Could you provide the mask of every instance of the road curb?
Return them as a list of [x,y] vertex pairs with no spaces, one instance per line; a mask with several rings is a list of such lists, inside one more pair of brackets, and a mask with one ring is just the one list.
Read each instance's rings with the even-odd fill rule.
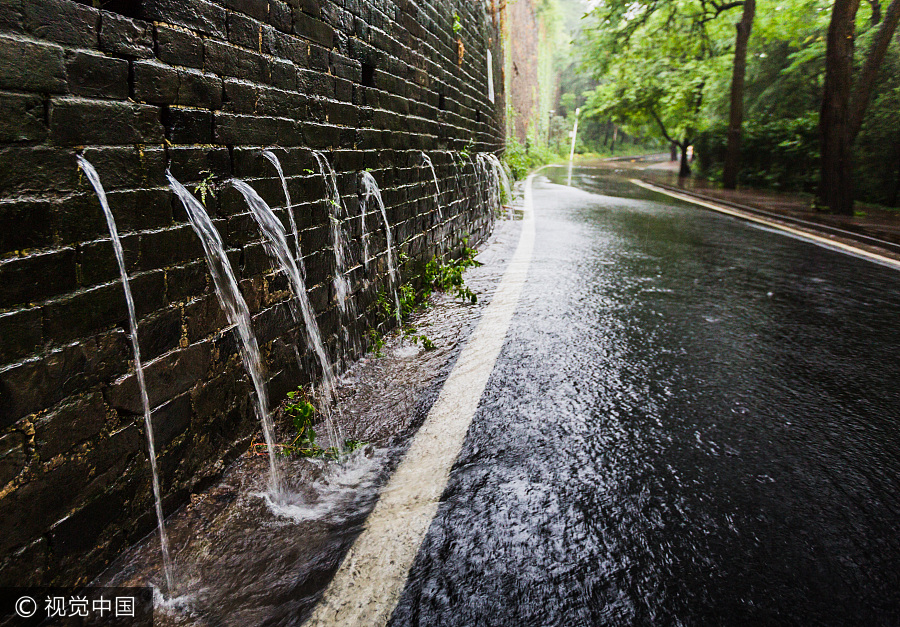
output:
[[886,241],[823,225],[747,207],[739,204],[686,191],[663,184],[631,178],[631,182],[641,187],[735,217],[742,220],[764,225],[841,252],[858,256],[900,271],[900,246]]

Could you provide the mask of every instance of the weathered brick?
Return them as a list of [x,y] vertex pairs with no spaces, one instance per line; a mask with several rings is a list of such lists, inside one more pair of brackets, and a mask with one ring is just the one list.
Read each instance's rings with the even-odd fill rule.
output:
[[87,504],[53,525],[49,531],[50,543],[55,559],[64,559],[71,556],[79,555],[94,548],[104,530],[123,514],[124,498],[122,494],[118,492],[102,494]]
[[267,118],[255,116],[235,115],[219,113],[215,117],[215,136],[218,143],[228,144],[245,143],[253,145],[266,145],[270,144],[289,145],[298,145],[303,141],[296,121],[282,118]]
[[289,60],[297,66],[304,67],[308,66],[308,43],[291,35],[276,32],[272,34],[271,49],[271,54],[284,59]]
[[334,98],[334,78],[329,75],[303,69],[298,69],[298,88],[305,94],[322,98]]
[[107,193],[108,201],[111,209],[116,217],[117,227],[120,232],[125,232],[134,230],[159,228],[170,225],[172,221],[172,194],[167,188],[119,190],[112,190]]
[[135,61],[132,66],[134,89],[133,96],[137,101],[155,104],[177,104],[178,91],[180,81],[178,72],[175,68],[153,61]]
[[51,229],[55,242],[59,245],[72,245],[87,240],[102,237],[108,237],[108,230],[97,196],[85,178],[81,186],[84,192],[59,198],[48,199],[45,204],[51,220],[48,225]]
[[270,76],[267,59],[263,55],[245,50],[238,47],[213,40],[206,40],[204,47],[204,70],[224,76],[230,76],[257,82],[267,82]]
[[0,262],[0,309],[7,308],[22,304],[39,302],[73,289],[75,285],[75,250],[70,248],[35,254],[22,258],[13,258]]
[[309,15],[316,17],[321,17],[321,9],[319,0],[290,0],[290,1],[296,12],[301,10]]
[[75,461],[56,468],[49,472],[40,475],[0,500],[0,522],[5,530],[5,534],[0,534],[0,551],[4,552],[31,542],[44,533],[51,523],[76,501],[80,492],[88,482],[85,462]]
[[116,145],[146,143],[161,143],[163,139],[163,129],[158,108],[127,102],[91,100],[76,98],[61,98],[51,100],[50,117],[50,126],[51,138],[54,143],[62,145],[78,145],[93,144]]
[[39,308],[31,308],[23,310],[0,314],[0,364],[10,363],[14,360],[33,353],[40,345],[42,341],[41,316]]
[[153,44],[153,34],[152,25],[146,22],[125,17],[103,10],[101,26],[99,34],[99,46],[102,51],[117,57],[130,58],[150,58],[154,57]]
[[[151,407],[155,407],[187,391],[206,375],[210,362],[210,350],[211,346],[209,342],[199,342],[186,349],[175,351],[144,364],[144,374]],[[130,373],[115,382],[106,392],[107,402],[115,409],[137,415],[142,413],[142,405],[135,374]]]
[[182,318],[180,308],[173,307],[151,315],[139,322],[138,336],[142,359],[151,360],[165,353],[178,347],[182,332]]
[[274,27],[280,31],[287,33],[291,32],[292,28],[293,17],[290,6],[286,3],[279,0],[271,0],[269,3],[269,23]]
[[179,73],[180,81],[176,103],[181,105],[201,107],[216,110],[220,109],[222,105],[223,91],[222,80],[215,75],[192,70],[181,70]]
[[297,75],[295,66],[291,62],[279,60],[273,60],[270,65],[270,84],[283,90],[295,91],[297,87]]
[[84,48],[96,48],[98,44],[98,31],[100,20],[100,13],[97,9],[65,0],[29,0],[23,3],[23,22],[27,32],[37,38]]
[[73,345],[58,349],[34,359],[0,370],[0,429],[7,427],[22,417],[54,405],[67,396],[80,393],[123,372],[128,368],[130,353],[125,333],[121,330],[115,330]]
[[0,30],[12,33],[24,33],[24,23],[23,25],[24,15],[23,0],[6,0],[0,4]]
[[53,232],[51,222],[52,208],[53,202],[40,199],[34,199],[20,196],[9,201],[0,202],[0,256],[5,256],[9,253],[35,248],[47,247],[54,242]]
[[147,270],[175,265],[191,260],[203,257],[203,250],[200,240],[189,225],[181,225],[173,228],[141,234],[141,248],[140,263],[142,269]]
[[208,273],[205,261],[197,261],[166,270],[166,300],[171,303],[180,302],[199,295],[210,289],[207,281]]
[[163,112],[163,120],[166,136],[173,144],[210,144],[214,142],[213,119],[213,113],[207,110],[176,107],[166,107]]
[[[117,281],[106,285],[89,289],[74,295],[46,304],[43,308],[44,321],[43,326],[46,339],[58,342],[66,342],[93,335],[112,326],[127,328],[127,311],[123,288],[120,282]],[[138,315],[157,309],[163,305],[164,293],[164,279],[161,271],[132,277],[130,282]]]
[[187,30],[169,27],[158,23],[156,27],[157,50],[160,61],[167,64],[198,68],[203,67],[203,42],[201,38]]
[[90,97],[124,99],[128,97],[128,61],[90,52],[76,52],[67,53],[66,66],[67,77],[70,92],[77,95]]
[[26,41],[12,37],[0,36],[0,88],[13,90],[55,93],[63,93],[67,90],[63,50],[60,46]]
[[332,124],[336,124],[348,126],[356,126],[359,121],[359,117],[358,108],[351,105],[332,102],[326,106],[326,121]]
[[143,0],[142,5],[142,18],[149,21],[159,21],[184,27],[214,37],[222,39],[226,37],[226,10],[207,0],[193,0],[189,3],[182,0]]
[[330,26],[322,21],[311,16],[303,12],[294,11],[294,34],[295,34],[315,42],[327,48],[331,48],[334,40],[334,29]]
[[[111,239],[107,239],[81,244],[77,253],[78,275],[78,282],[81,287],[90,287],[111,282],[120,278],[120,272]],[[129,275],[136,271],[139,258],[139,252],[140,234],[120,235],[126,269]]]
[[0,92],[0,119],[3,123],[0,127],[0,143],[28,141],[43,141],[47,134],[44,111],[44,101],[42,97],[36,94],[21,94]]
[[95,392],[65,403],[39,419],[35,424],[36,451],[42,461],[47,461],[60,454],[66,453],[80,444],[97,436],[107,421],[107,410],[103,402],[102,394]]
[[[222,148],[187,146],[175,146],[169,149],[169,169],[174,177],[193,191],[194,187],[189,183],[198,183],[206,177],[206,173],[212,173],[215,177],[227,178],[231,177],[231,155],[227,148]],[[175,222],[187,222],[187,215],[178,201],[175,205]]]
[[[228,41],[236,45],[244,47],[259,53],[268,52],[269,44],[272,37],[270,26],[240,13],[233,12],[228,14]],[[265,17],[259,19],[266,20]]]
[[331,68],[331,52],[326,48],[313,44],[311,44],[309,48],[309,67],[320,72],[329,72]]
[[225,0],[225,6],[232,10],[240,12],[253,17],[259,20],[265,21],[267,19],[269,10],[268,4],[268,0]]
[[24,433],[15,431],[0,435],[0,486],[4,486],[17,475],[19,474],[24,467],[26,462]]
[[218,331],[227,326],[227,317],[214,293],[194,301],[185,306],[185,320],[188,340],[193,343],[206,337],[213,333]]
[[45,575],[48,568],[49,554],[49,547],[46,538],[42,537],[31,544],[17,551],[0,566],[0,586],[6,587],[23,586],[35,586],[46,585]]
[[186,430],[190,424],[192,411],[191,402],[191,396],[188,391],[161,405],[152,412],[151,421],[153,426],[155,447],[158,452],[164,451],[171,441]]
[[[110,147],[88,147],[81,152],[82,156],[92,164],[100,176],[104,189],[108,192],[119,188],[152,187],[163,184],[166,167],[166,151],[161,147],[139,146],[112,146]],[[114,214],[118,215],[118,208],[111,205]]]
[[326,148],[339,146],[340,138],[340,128],[336,126],[315,124],[311,123],[301,124],[305,144],[313,148]]

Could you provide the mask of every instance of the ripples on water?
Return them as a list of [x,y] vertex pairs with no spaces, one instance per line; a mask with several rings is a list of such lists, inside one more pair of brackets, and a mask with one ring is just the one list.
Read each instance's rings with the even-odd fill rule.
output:
[[900,333],[900,281],[894,271],[668,200],[613,178],[575,176],[584,192],[540,181],[535,192],[539,238],[528,283],[505,346],[453,472],[438,514],[418,555],[391,625],[527,625],[898,624],[900,620],[900,454]]

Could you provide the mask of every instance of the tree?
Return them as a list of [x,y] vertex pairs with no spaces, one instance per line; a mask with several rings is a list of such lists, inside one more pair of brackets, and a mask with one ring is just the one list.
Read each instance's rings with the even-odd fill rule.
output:
[[891,38],[900,20],[900,0],[892,0],[879,25],[875,37],[857,81],[853,84],[853,63],[856,21],[860,0],[835,0],[827,35],[825,82],[820,118],[821,149],[822,153],[819,201],[833,212],[852,216],[854,202],[853,187],[852,146],[861,127],[871,96],[878,70],[885,56]]
[[723,176],[723,181],[725,189],[735,189],[740,165],[741,140],[744,109],[743,105],[747,50],[755,13],[756,0],[744,0],[742,18],[736,25],[737,32],[734,57],[734,63],[730,96],[730,111],[726,155]]
[[706,122],[702,112],[706,91],[723,69],[724,54],[727,48],[723,43],[721,25],[713,19],[717,14],[741,3],[716,4],[708,0],[664,1],[609,0],[593,11],[595,27],[587,31],[586,63],[599,83],[588,102],[587,114],[602,119],[618,119],[634,126],[653,124],[659,136],[677,147],[681,153],[680,176],[689,174],[688,149]]
[[[737,25],[731,85],[731,121],[729,133],[728,177],[736,182],[743,111],[743,91],[748,43],[755,13],[756,0],[721,2],[714,0],[658,0],[650,2],[634,2],[626,0],[606,0],[594,13],[599,25],[595,30],[592,45],[597,52],[593,58],[595,72],[604,78],[614,77],[619,83],[618,89],[605,92],[599,90],[596,102],[606,112],[614,111],[633,118],[645,116],[657,126],[660,135],[681,151],[680,176],[690,174],[687,152],[696,135],[709,121],[701,114],[705,90],[720,83],[732,44],[720,17],[735,9],[743,7],[742,19]],[[658,73],[655,86],[638,81],[648,68]],[[644,93],[643,98],[628,98],[628,85],[639,85]],[[632,54],[622,55],[623,48]],[[615,55],[604,54],[615,49]]]

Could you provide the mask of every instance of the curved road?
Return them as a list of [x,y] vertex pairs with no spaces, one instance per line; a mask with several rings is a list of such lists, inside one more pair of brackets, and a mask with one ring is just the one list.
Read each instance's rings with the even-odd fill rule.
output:
[[530,271],[510,329],[440,503],[391,620],[390,625],[627,625],[899,624],[900,619],[900,393],[900,272],[759,228],[648,192],[615,177],[575,173],[574,188],[563,186],[565,171],[554,167],[535,182],[536,243]]

